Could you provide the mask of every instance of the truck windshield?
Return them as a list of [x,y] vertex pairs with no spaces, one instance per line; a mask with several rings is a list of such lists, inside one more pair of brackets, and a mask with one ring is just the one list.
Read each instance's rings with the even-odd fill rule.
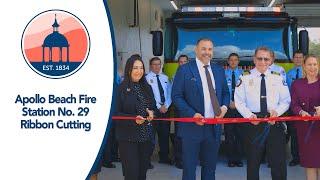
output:
[[292,43],[289,43],[291,38],[290,28],[240,28],[226,28],[204,29],[191,29],[177,28],[178,36],[177,41],[177,51],[175,55],[175,59],[182,54],[186,54],[191,58],[195,58],[194,49],[197,40],[204,37],[212,39],[214,43],[214,59],[223,61],[227,59],[230,53],[238,53],[240,57],[241,61],[246,61],[252,60],[252,57],[256,48],[260,46],[265,46],[271,48],[275,53],[276,59],[286,60],[290,59],[290,55],[292,51]]

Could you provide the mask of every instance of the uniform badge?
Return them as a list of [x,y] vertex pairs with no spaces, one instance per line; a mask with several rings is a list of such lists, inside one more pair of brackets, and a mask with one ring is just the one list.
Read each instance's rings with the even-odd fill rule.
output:
[[150,83],[153,83],[153,79],[150,79]]
[[231,80],[229,79],[228,78],[227,84],[230,85],[232,84]]
[[271,74],[279,75],[280,77],[280,73],[273,71],[271,71]]
[[239,80],[238,79],[236,87],[239,87],[242,83],[242,81],[240,77]]
[[284,86],[288,86],[286,82],[284,80],[282,81]]
[[249,75],[250,73],[250,71],[246,70],[244,70],[242,74],[243,75]]
[[253,86],[254,84],[254,83],[253,79],[250,79],[249,82],[249,86]]

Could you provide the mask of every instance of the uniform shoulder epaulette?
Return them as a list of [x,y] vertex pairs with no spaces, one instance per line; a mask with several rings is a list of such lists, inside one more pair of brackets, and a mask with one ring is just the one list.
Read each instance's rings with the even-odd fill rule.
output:
[[273,71],[271,71],[271,74],[279,75],[280,77],[280,73]]
[[242,79],[240,77],[237,82],[236,87],[240,87],[240,86],[242,83]]
[[244,70],[242,73],[243,77],[245,75],[249,75],[250,73],[250,71],[248,70]]

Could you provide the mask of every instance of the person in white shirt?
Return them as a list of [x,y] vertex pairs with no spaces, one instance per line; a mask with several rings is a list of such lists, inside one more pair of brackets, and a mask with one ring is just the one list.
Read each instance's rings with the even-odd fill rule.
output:
[[[168,117],[168,110],[171,104],[171,90],[172,86],[168,78],[165,74],[161,73],[161,69],[162,65],[159,57],[152,57],[149,62],[150,68],[150,72],[146,76],[147,82],[151,85],[154,95],[156,102],[157,107],[160,113],[160,117],[164,118]],[[170,126],[170,122],[166,121],[156,121],[155,124],[155,128],[158,135],[158,139],[160,148],[159,155],[159,163],[170,164],[172,163],[169,157],[169,144]]]
[[[255,50],[254,61],[255,67],[249,75],[245,75],[240,78],[235,91],[234,97],[235,105],[239,113],[245,118],[250,118],[255,119],[265,117],[276,117],[280,116],[288,110],[291,100],[288,87],[279,74],[271,73],[269,68],[272,57],[271,49],[264,47],[260,47]],[[286,167],[286,148],[285,127],[282,123],[271,121],[265,122],[254,121],[246,124],[246,135],[245,139],[247,148],[247,180],[255,180],[259,179],[259,169],[264,149],[266,148],[269,163],[271,167],[271,175],[273,180],[284,180],[287,178]]]

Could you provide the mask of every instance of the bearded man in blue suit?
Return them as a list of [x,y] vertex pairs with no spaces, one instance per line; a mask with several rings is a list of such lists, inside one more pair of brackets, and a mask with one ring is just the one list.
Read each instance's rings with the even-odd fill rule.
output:
[[196,168],[200,157],[201,168],[201,180],[215,180],[215,174],[216,164],[220,143],[221,129],[221,125],[210,125],[205,123],[205,119],[210,117],[223,118],[226,112],[230,97],[228,88],[223,68],[217,64],[211,61],[213,54],[213,42],[207,38],[198,39],[195,49],[196,59],[178,68],[172,90],[172,99],[179,113],[180,117],[191,117],[199,119],[194,123],[179,123],[178,137],[180,135],[182,142],[183,180],[196,180]]

